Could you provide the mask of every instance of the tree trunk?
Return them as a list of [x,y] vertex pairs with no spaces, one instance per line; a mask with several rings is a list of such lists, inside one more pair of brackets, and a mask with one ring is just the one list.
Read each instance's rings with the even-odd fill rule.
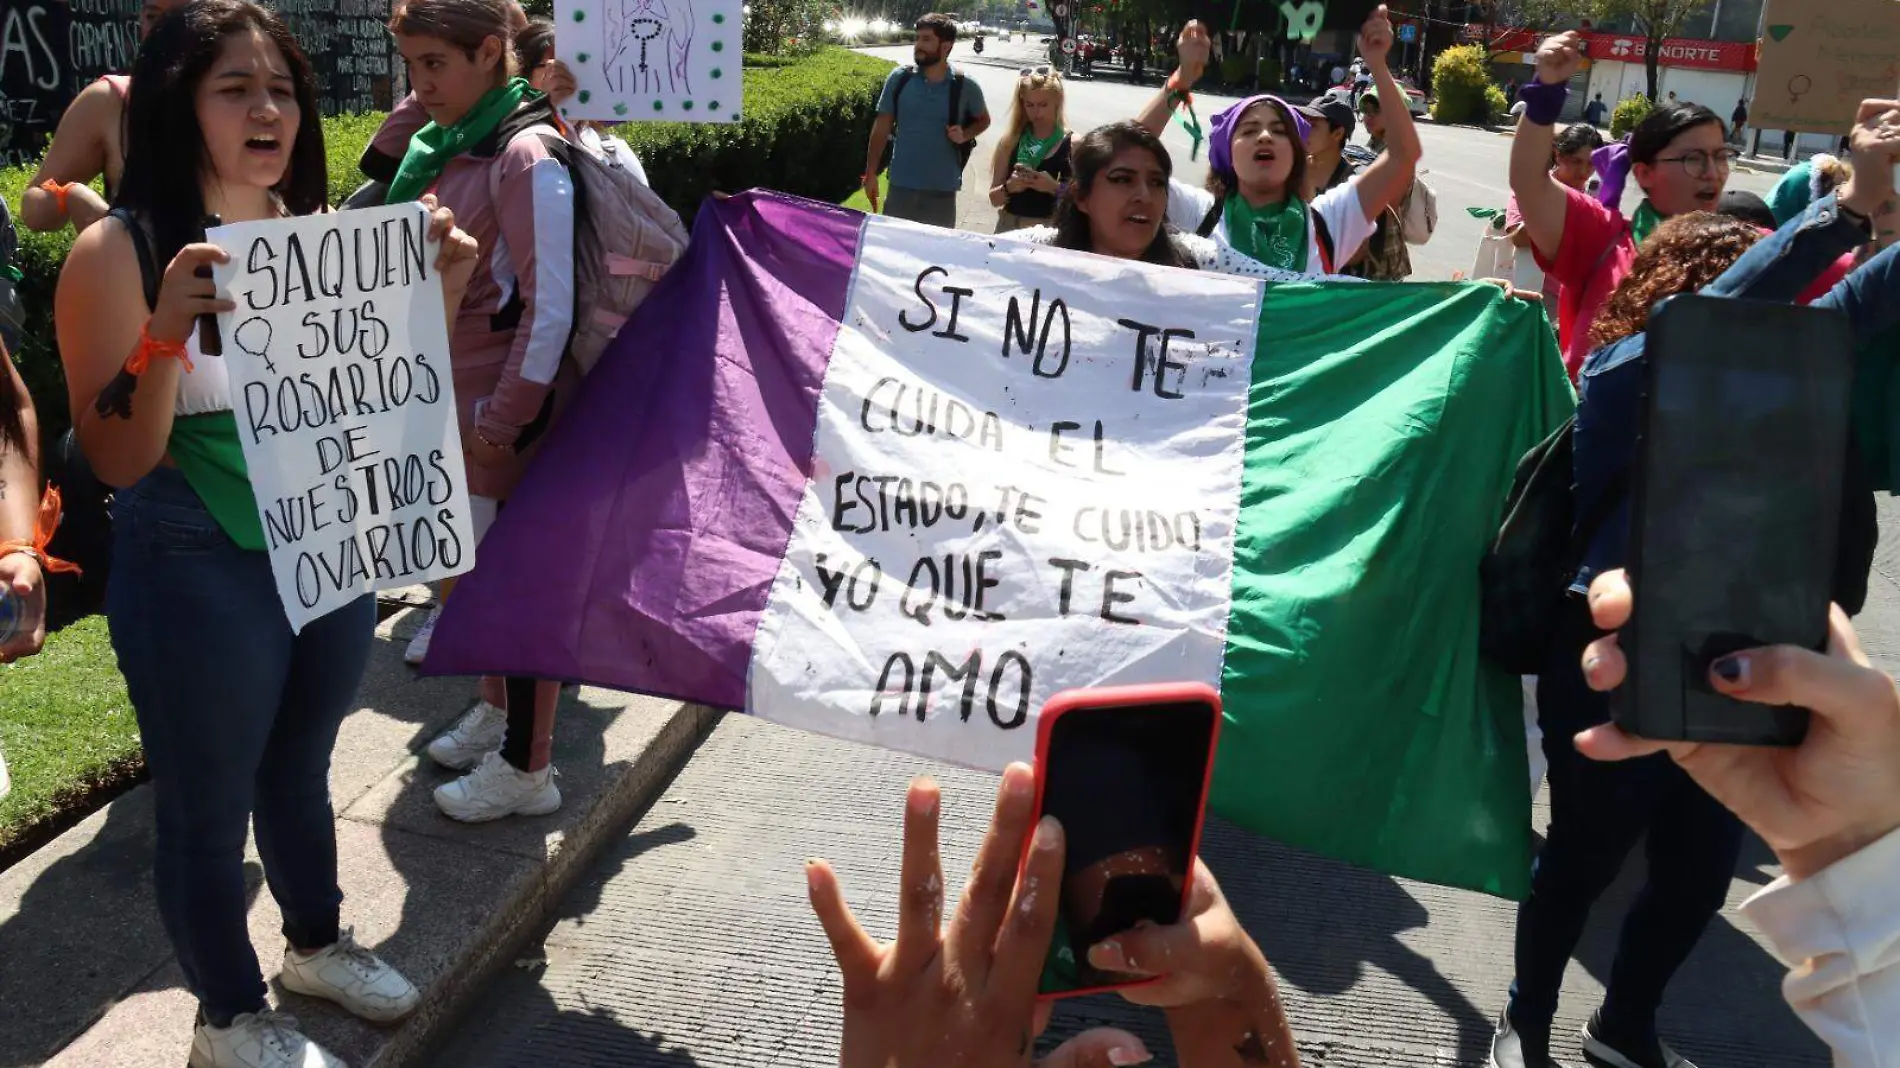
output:
[[1659,87],[1659,69],[1660,55],[1663,42],[1658,38],[1650,37],[1647,43],[1647,54],[1645,58],[1649,98],[1652,104],[1660,102]]

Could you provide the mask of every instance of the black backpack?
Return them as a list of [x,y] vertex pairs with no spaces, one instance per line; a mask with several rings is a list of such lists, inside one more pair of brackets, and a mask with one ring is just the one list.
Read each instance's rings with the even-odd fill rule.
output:
[[1522,456],[1517,466],[1497,536],[1480,564],[1480,653],[1494,665],[1519,675],[1540,674],[1557,631],[1568,589],[1594,536],[1626,496],[1627,473],[1619,474],[1603,496],[1580,522],[1575,514],[1573,484],[1573,417]]
[[[962,97],[965,81],[964,74],[952,70],[951,77],[949,108],[950,124],[963,125]],[[906,66],[900,73],[891,95],[892,119],[895,124],[902,92],[917,72],[915,66]],[[960,166],[966,166],[974,152],[976,144],[974,138],[956,146]],[[884,165],[888,169],[890,155],[895,151],[894,145],[887,149]]]

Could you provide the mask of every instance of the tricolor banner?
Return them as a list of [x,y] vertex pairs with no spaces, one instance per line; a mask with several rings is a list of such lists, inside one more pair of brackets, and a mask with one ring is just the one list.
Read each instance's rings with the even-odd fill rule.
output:
[[1213,801],[1217,813],[1285,842],[1406,876],[1518,897],[1528,886],[1530,831],[1519,683],[1478,661],[1476,576],[1517,457],[1566,417],[1573,399],[1542,311],[1486,285],[1264,284],[910,224],[758,192],[702,206],[689,253],[622,330],[482,545],[436,630],[427,670],[556,678],[699,701],[823,733],[991,770],[1033,756],[1037,708],[1064,688],[1195,680],[1220,686],[1227,707]]

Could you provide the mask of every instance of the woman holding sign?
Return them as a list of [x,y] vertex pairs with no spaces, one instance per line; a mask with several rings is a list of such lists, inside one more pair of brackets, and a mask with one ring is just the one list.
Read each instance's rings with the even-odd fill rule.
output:
[[[1374,163],[1337,186],[1309,196],[1307,179],[1309,120],[1278,97],[1257,94],[1214,116],[1209,149],[1210,174],[1206,191],[1171,181],[1167,216],[1177,228],[1212,238],[1221,248],[1218,271],[1287,281],[1335,274],[1361,252],[1383,212],[1400,201],[1411,187],[1423,147],[1408,111],[1395,107],[1388,118],[1387,149]],[[1183,30],[1179,43],[1180,67],[1138,120],[1159,136],[1177,105],[1191,102],[1189,91],[1204,69],[1211,47],[1205,28],[1195,21]],[[1359,46],[1384,100],[1406,99],[1386,63],[1394,32],[1383,4],[1363,24]],[[1198,141],[1199,123],[1191,127]]]
[[[563,139],[551,100],[515,75],[513,5],[506,0],[410,0],[396,4],[390,23],[417,96],[433,120],[413,136],[389,187],[390,204],[434,192],[463,219],[470,220],[482,248],[492,250],[479,264],[450,334],[454,382],[478,544],[526,467],[531,452],[578,381],[578,369],[565,356],[575,314],[574,181],[547,142]],[[485,678],[480,702],[449,732],[432,742],[428,752],[439,764],[471,773],[436,790],[435,803],[449,817],[470,822],[553,812],[562,804],[549,759],[559,683],[548,680]]]
[[[258,959],[249,937],[242,860],[252,821],[269,885],[284,917],[283,985],[375,1021],[397,1020],[417,1004],[415,987],[341,928],[336,843],[327,772],[339,725],[352,706],[373,638],[374,604],[368,596],[292,632],[277,588],[240,442],[224,363],[197,346],[199,318],[235,308],[206,276],[228,253],[202,241],[207,214],[236,223],[323,212],[328,181],[311,67],[278,15],[245,0],[200,0],[165,14],[142,46],[133,71],[125,175],[115,211],[76,240],[57,294],[56,323],[80,446],[100,478],[115,487],[115,548],[106,606],[113,642],[138,718],[157,811],[156,899],[169,937],[200,1012],[188,1063],[199,1068],[302,1068],[342,1064],[298,1033],[294,1019],[269,1009]],[[432,221],[448,301],[460,300],[476,251],[445,210]]]

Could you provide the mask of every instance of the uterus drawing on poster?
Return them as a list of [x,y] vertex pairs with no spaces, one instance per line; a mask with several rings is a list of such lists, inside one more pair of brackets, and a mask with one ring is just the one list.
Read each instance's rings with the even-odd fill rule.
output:
[[574,75],[577,91],[561,105],[562,116],[570,120],[712,122],[738,122],[742,116],[741,0],[556,0],[556,53]]

